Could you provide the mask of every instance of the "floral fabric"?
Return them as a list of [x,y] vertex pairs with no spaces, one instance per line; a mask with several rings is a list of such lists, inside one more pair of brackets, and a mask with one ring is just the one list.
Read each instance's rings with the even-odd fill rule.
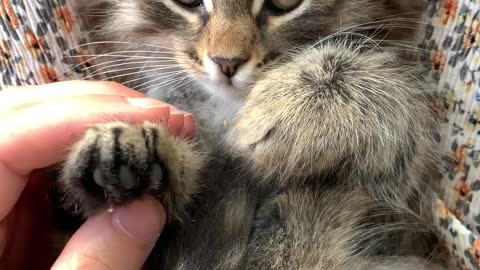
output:
[[440,114],[442,123],[441,136],[441,147],[449,154],[453,161],[445,169],[442,181],[443,190],[436,210],[437,216],[436,223],[445,241],[444,253],[450,260],[454,269],[480,269],[480,112],[480,7],[480,0],[431,0],[427,16],[427,24],[425,38],[420,47],[424,52],[425,59],[429,66],[428,76],[433,82],[439,96],[436,103],[436,108]]
[[64,80],[81,79],[88,73],[90,62],[79,56],[86,55],[85,48],[78,46],[87,43],[81,38],[79,26],[70,6],[66,0],[0,0],[0,90],[8,86],[33,85],[49,83]]
[[[419,45],[423,53],[423,57],[429,68],[427,75],[432,81],[439,95],[435,106],[442,118],[441,145],[453,158],[454,163],[446,167],[442,181],[444,188],[436,208],[436,224],[443,237],[444,243],[444,255],[449,258],[453,269],[472,270],[480,270],[480,106],[480,0],[430,0],[425,35]],[[0,89],[11,86],[44,84],[64,80],[80,79],[90,77],[94,66],[87,51],[86,40],[82,37],[79,22],[67,0],[0,0]]]

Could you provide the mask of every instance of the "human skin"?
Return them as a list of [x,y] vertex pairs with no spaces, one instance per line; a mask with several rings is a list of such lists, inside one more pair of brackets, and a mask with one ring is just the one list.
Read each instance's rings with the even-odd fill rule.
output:
[[[192,116],[176,109],[167,104],[147,98],[143,95],[120,85],[108,82],[71,81],[40,86],[31,86],[6,89],[0,92],[0,269],[31,269],[46,251],[47,245],[40,243],[37,233],[49,216],[45,206],[47,179],[43,178],[42,169],[61,162],[66,156],[69,146],[94,124],[119,120],[140,124],[146,121],[164,122],[172,133],[192,137],[194,133],[194,122]],[[165,222],[165,210],[156,200],[146,197],[141,200],[89,218],[71,238],[51,269],[82,269],[101,270],[105,269],[134,270],[140,269],[161,232]]]

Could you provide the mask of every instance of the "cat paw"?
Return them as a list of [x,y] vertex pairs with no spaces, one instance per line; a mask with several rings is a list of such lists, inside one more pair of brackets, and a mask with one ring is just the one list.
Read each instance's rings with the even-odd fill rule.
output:
[[227,139],[236,151],[254,163],[252,164],[269,175],[280,175],[281,180],[297,176],[302,178],[320,175],[334,170],[340,166],[360,168],[364,174],[387,171],[398,166],[394,162],[407,146],[413,144],[411,139],[428,138],[425,129],[425,120],[411,117],[420,115],[429,120],[428,108],[418,93],[421,88],[409,73],[395,66],[395,54],[384,52],[367,54],[341,45],[336,46],[322,45],[309,49],[295,57],[287,64],[272,68],[259,79],[245,98],[244,103],[229,131]]
[[99,125],[88,130],[82,139],[74,145],[63,167],[59,185],[65,194],[66,205],[88,216],[98,211],[124,204],[148,194],[156,197],[175,212],[179,212],[188,202],[197,189],[197,175],[203,163],[203,159],[201,155],[194,151],[192,144],[183,139],[174,137],[162,126],[149,123],[135,125],[118,122]]

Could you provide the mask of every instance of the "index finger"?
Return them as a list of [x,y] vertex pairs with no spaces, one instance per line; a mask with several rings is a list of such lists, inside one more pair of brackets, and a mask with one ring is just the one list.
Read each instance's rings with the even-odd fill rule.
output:
[[24,108],[36,104],[54,99],[92,94],[115,95],[134,97],[146,97],[142,93],[134,91],[118,83],[106,81],[67,81],[65,82],[61,82],[38,86],[26,86],[10,88],[7,88],[0,92],[0,112],[6,112],[10,110]]
[[16,202],[25,186],[28,175],[32,170],[52,165],[61,161],[64,157],[70,144],[82,135],[84,131],[95,123],[118,120],[140,123],[147,121],[157,121],[162,118],[168,118],[170,109],[168,105],[157,101],[141,99],[145,101],[155,102],[148,108],[136,107],[130,103],[128,98],[121,96],[88,95],[86,96],[76,97],[58,100],[54,102],[40,104],[31,108],[23,109],[0,115],[0,221],[4,218]]

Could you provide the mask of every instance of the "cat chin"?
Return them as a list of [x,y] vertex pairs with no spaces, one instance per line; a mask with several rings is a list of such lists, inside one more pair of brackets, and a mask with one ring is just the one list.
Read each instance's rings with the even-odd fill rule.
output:
[[205,91],[213,96],[226,100],[240,101],[245,94],[246,90],[245,89],[246,84],[240,81],[233,78],[230,83],[220,82],[209,80],[197,80],[203,89]]

